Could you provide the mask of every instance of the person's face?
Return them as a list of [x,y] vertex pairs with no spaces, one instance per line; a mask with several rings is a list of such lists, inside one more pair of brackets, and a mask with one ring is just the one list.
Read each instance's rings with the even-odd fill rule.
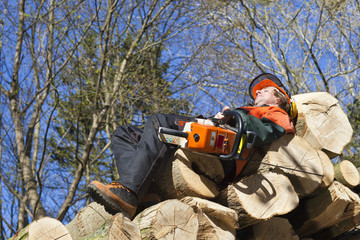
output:
[[264,105],[273,106],[278,106],[279,99],[274,95],[275,88],[273,87],[267,87],[256,91],[255,104],[255,106],[260,106]]

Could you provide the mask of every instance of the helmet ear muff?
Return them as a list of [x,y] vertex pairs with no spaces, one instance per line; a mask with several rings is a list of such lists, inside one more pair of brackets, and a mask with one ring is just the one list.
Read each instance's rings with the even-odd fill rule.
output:
[[289,115],[291,119],[297,118],[296,117],[298,113],[298,112],[295,102],[291,102],[290,104]]

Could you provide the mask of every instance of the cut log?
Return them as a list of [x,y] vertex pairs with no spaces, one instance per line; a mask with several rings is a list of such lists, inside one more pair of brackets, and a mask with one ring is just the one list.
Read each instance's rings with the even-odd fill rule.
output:
[[284,175],[273,172],[263,172],[263,173],[255,174],[242,179],[238,182],[229,186],[220,193],[218,200],[221,204],[235,210],[239,216],[238,220],[239,228],[244,228],[255,223],[266,220],[276,215],[280,215],[288,213],[297,207],[299,199],[289,179]]
[[141,234],[143,239],[186,239],[188,240],[193,239],[197,239],[197,236],[199,228],[199,224],[197,216],[192,207],[175,199],[167,200],[152,206],[146,209],[135,217],[134,222],[139,225]]
[[66,227],[59,221],[53,218],[45,217],[38,220],[36,220],[31,223],[17,234],[9,239],[14,240],[21,240],[25,239],[34,240],[51,240],[55,239],[64,240],[71,240],[73,239],[70,234]]
[[215,198],[219,193],[217,187],[217,183],[221,181],[224,177],[224,172],[220,160],[214,156],[202,154],[184,149],[178,149],[176,152],[172,161],[167,165],[162,173],[155,179],[158,186],[159,192],[165,199],[169,199],[173,198],[180,199],[186,196],[191,196],[209,199]]
[[243,172],[244,175],[250,175],[259,172],[268,171],[272,169],[276,169],[288,176],[293,185],[296,192],[302,197],[310,194],[318,188],[323,178],[323,166],[317,151],[304,139],[301,137],[288,134],[273,142],[264,152],[258,151],[256,152],[245,168]]
[[103,226],[112,221],[113,216],[106,211],[103,206],[93,201],[92,203],[85,207],[80,210],[71,222],[66,225],[66,227],[70,233],[73,239],[79,239],[91,234],[92,234]]
[[297,135],[304,137],[314,148],[321,150],[328,154],[331,159],[342,153],[343,149],[351,140],[353,130],[347,117],[337,100],[337,99],[328,93],[324,92],[316,92],[312,93],[308,93],[291,96],[296,104],[298,111],[298,115],[296,127]]
[[109,240],[141,240],[142,238],[140,231],[140,229],[138,225],[131,221],[122,214],[118,212],[114,217],[109,230],[108,237]]
[[[344,233],[346,233],[353,229],[359,227],[360,223],[360,199],[358,195],[353,192],[348,188],[344,186],[343,190],[347,193],[351,201],[346,208],[343,215],[341,216],[335,224],[329,227],[318,232],[311,236],[315,239],[332,239]],[[359,239],[354,237],[355,238],[350,238],[350,235],[349,238],[339,238],[342,239]],[[359,237],[359,234],[356,235]]]
[[347,160],[344,160],[339,163],[335,165],[335,179],[340,182],[346,186],[350,188],[355,188],[358,184],[359,186],[360,176],[358,169],[355,166],[354,164]]
[[228,229],[221,227],[221,221],[220,223],[215,220],[210,218],[209,216],[204,213],[200,211],[197,214],[199,222],[199,230],[197,239],[221,240],[235,240],[236,238],[236,231],[232,229]]
[[234,210],[224,206],[212,201],[195,197],[186,197],[180,200],[192,207],[195,207],[199,209],[206,214],[212,219],[217,219],[217,220],[222,222],[222,225],[227,225],[229,228],[236,229],[238,228],[238,224],[237,222],[238,216],[236,212]]
[[105,221],[105,223],[95,230],[90,234],[84,237],[76,238],[77,239],[92,239],[115,240],[142,240],[140,230],[137,224],[133,222],[128,218],[121,213],[117,213],[117,214],[113,216],[110,220]]
[[[339,222],[349,219],[352,219],[356,217],[360,214],[360,199],[359,195],[355,193],[348,188],[344,187],[344,190],[348,195],[351,200],[351,202],[346,208],[344,213],[339,220]],[[354,227],[358,225],[359,224],[352,226]]]
[[[354,225],[359,225],[360,223],[360,217],[359,215],[351,219],[344,220],[344,221],[330,227],[322,230],[316,233],[311,236],[314,239],[333,239],[338,236],[354,228]],[[355,240],[359,239],[360,235],[359,233],[357,236],[359,238],[354,238],[354,240],[357,239]]]
[[[333,239],[338,236],[351,230],[360,225],[360,207],[356,204],[350,204],[348,208],[346,210],[344,215],[349,217],[346,218],[342,217],[342,221],[339,222],[312,235],[311,237],[314,239]],[[360,234],[357,234],[357,238],[349,238],[349,239],[359,239],[360,235]],[[348,239],[348,238],[344,238],[344,239]]]
[[323,167],[323,172],[324,172],[321,184],[320,185],[321,188],[326,188],[330,186],[334,181],[335,177],[335,173],[334,166],[327,154],[320,150],[317,151]]
[[186,197],[180,200],[192,207],[198,216],[199,224],[198,239],[207,239],[230,240],[235,239],[236,234],[236,230],[238,226],[237,221],[238,217],[235,211],[229,208],[223,206],[217,203],[207,200],[195,197]]
[[298,235],[301,237],[309,236],[321,230],[336,224],[340,221],[348,205],[354,201],[349,195],[347,191],[351,191],[347,187],[336,181],[334,181],[333,184],[326,189],[322,189],[317,192],[317,195],[311,198],[301,200],[298,208],[291,212],[288,216],[291,223]]
[[295,232],[295,231],[289,222],[286,218],[277,217],[273,217],[268,220],[263,222],[257,223],[249,227],[240,237],[241,240],[276,240],[280,239],[293,240],[298,240],[299,236]]
[[124,214],[119,213],[114,216],[110,214],[105,210],[103,206],[95,202],[93,202],[86,207],[80,210],[79,212],[75,217],[66,227],[69,231],[74,239],[81,239],[85,238],[90,239],[95,239],[101,237],[101,239],[125,239],[134,240],[138,239],[141,240],[140,230],[138,226],[123,215]]

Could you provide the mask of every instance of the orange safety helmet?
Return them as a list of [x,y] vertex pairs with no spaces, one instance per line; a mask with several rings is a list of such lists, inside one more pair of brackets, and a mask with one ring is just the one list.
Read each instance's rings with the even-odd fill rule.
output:
[[295,103],[291,101],[291,96],[289,92],[281,82],[275,75],[268,73],[264,73],[254,78],[254,79],[250,84],[249,89],[249,93],[251,98],[255,100],[256,95],[256,91],[268,87],[274,87],[276,88],[284,94],[287,98],[289,102],[290,109],[289,110],[289,114],[291,118],[295,118],[297,114],[297,111]]

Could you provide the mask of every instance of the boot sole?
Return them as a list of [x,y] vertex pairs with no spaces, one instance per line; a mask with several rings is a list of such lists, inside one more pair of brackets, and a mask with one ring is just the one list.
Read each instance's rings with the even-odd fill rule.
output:
[[132,219],[133,216],[132,216],[119,206],[111,201],[111,199],[110,199],[100,191],[99,190],[95,185],[89,184],[87,188],[87,190],[88,194],[92,197],[94,201],[104,206],[105,210],[109,213],[113,215],[120,212],[126,217],[130,219]]

